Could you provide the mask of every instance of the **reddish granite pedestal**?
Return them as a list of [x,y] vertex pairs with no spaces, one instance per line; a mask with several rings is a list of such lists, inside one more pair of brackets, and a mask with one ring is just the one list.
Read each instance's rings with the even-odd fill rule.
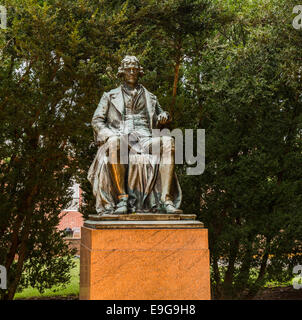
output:
[[153,220],[143,221],[136,215],[135,219],[130,215],[123,218],[124,221],[107,221],[95,219],[86,221],[81,233],[80,274],[80,299],[85,300],[195,300],[210,300],[210,275],[208,241],[207,229],[203,228],[203,224],[194,220],[188,220],[184,214],[184,220],[174,220],[166,215],[153,215]]

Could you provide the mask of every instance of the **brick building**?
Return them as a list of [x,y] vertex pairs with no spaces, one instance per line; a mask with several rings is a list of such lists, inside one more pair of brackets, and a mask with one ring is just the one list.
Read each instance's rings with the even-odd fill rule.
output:
[[81,228],[83,225],[84,220],[82,215],[79,211],[79,207],[82,199],[81,198],[81,190],[79,184],[75,183],[74,184],[72,188],[73,192],[73,198],[70,204],[66,209],[62,211],[61,216],[61,220],[58,226],[59,231],[60,230],[65,230],[67,234],[67,240],[76,239],[80,240],[81,236]]

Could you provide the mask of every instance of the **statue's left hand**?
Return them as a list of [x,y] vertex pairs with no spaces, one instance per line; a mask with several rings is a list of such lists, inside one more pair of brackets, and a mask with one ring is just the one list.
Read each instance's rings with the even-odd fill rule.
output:
[[170,119],[168,118],[170,118],[168,113],[166,112],[164,112],[158,115],[158,123],[161,124],[167,124],[165,123],[169,122]]

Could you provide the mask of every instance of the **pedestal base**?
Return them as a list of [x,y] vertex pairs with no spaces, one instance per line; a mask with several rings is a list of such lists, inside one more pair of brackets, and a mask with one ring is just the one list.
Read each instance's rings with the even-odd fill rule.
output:
[[172,220],[167,221],[151,221],[138,223],[142,221],[105,221],[103,227],[100,221],[96,221],[95,228],[91,221],[85,224],[81,232],[82,237],[80,259],[80,299],[86,300],[210,300],[210,277],[208,239],[207,231],[200,222],[195,221],[190,224],[188,220],[181,225],[181,221],[175,221],[175,228]]

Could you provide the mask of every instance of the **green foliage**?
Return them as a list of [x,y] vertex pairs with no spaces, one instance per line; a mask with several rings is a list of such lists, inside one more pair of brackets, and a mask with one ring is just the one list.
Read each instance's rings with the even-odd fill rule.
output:
[[[197,183],[197,177],[192,179],[200,186],[201,206],[200,217],[209,228],[210,246],[213,271],[213,283],[215,298],[240,298],[253,296],[267,280],[285,280],[291,278],[293,266],[301,262],[301,179],[302,175],[301,166],[302,155],[301,134],[301,63],[297,58],[301,49],[301,34],[291,27],[293,2],[267,1],[254,7],[250,2],[240,1],[241,9],[230,7],[236,16],[232,25],[227,26],[208,42],[208,46],[199,57],[194,57],[188,68],[187,77],[191,89],[202,101],[201,127],[206,129],[206,170]],[[220,263],[226,265],[225,272],[219,272]],[[189,200],[195,203],[200,200],[197,194],[194,200],[192,195]],[[202,75],[202,81],[197,81],[196,72]],[[256,270],[257,277],[252,277],[251,270]]]
[[[80,48],[83,36],[78,33],[80,21],[76,19],[76,13],[82,9],[72,2],[60,1],[40,3],[33,1],[6,1],[5,5],[8,9],[8,28],[0,34],[3,51],[0,63],[0,92],[1,140],[0,154],[1,164],[0,186],[1,190],[0,213],[0,263],[6,266],[8,273],[8,291],[0,291],[3,299],[12,299],[18,287],[29,284],[41,290],[59,283],[66,283],[69,279],[69,271],[72,266],[71,259],[74,253],[65,243],[63,237],[56,228],[59,222],[59,214],[70,200],[70,191],[71,179],[77,169],[72,152],[71,138],[80,134],[81,110],[85,107],[79,102],[83,97],[81,82],[89,85],[90,73],[85,71],[93,68],[92,62],[84,68],[81,62],[83,54]],[[29,276],[24,277],[26,270],[30,270]]]
[[[42,293],[30,286],[22,290],[21,285],[19,290],[16,294],[14,299],[29,299],[35,297],[40,297],[65,296],[63,297],[78,296],[79,294],[79,278],[80,266],[80,262],[78,258],[73,259],[74,266],[71,270],[70,275],[70,282],[67,284],[62,284],[60,283],[50,289],[43,288],[43,293]],[[30,271],[27,272],[30,274]]]

